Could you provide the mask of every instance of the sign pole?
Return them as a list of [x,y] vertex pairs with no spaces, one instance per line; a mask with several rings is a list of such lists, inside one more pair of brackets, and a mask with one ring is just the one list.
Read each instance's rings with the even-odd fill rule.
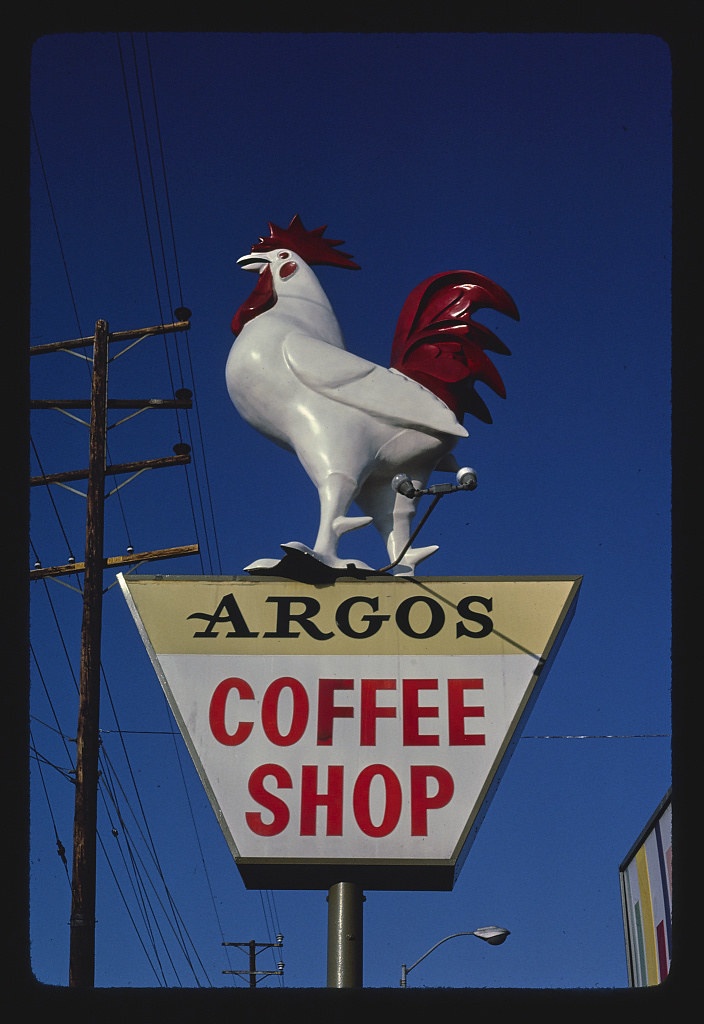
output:
[[328,932],[327,987],[336,988],[363,988],[363,905],[365,897],[360,886],[351,882],[340,882],[330,887],[327,898],[328,906]]

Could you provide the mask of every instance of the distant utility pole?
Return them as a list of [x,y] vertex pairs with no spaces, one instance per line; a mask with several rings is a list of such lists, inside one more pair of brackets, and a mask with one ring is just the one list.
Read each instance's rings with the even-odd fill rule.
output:
[[263,976],[282,976],[285,966],[283,962],[279,961],[276,970],[257,970],[256,957],[261,950],[267,948],[281,948],[283,944],[283,934],[277,934],[275,943],[258,943],[253,940],[246,942],[223,942],[222,946],[235,946],[242,949],[248,948],[249,954],[249,970],[223,970],[222,974],[249,975],[249,987],[254,989]]
[[76,988],[94,987],[95,960],[96,859],[100,684],[103,572],[106,567],[197,553],[198,545],[144,552],[105,559],[104,554],[105,475],[190,463],[190,450],[187,445],[176,445],[176,456],[106,467],[107,409],[112,408],[192,408],[191,392],[184,389],[172,400],[109,400],[107,387],[109,343],[187,330],[190,326],[190,310],[178,309],[175,314],[181,318],[175,323],[109,334],[108,322],[98,319],[93,337],[33,347],[29,354],[35,355],[93,345],[91,400],[41,400],[30,402],[31,408],[90,408],[89,456],[87,469],[70,471],[31,479],[30,485],[61,483],[71,480],[87,479],[85,562],[47,568],[37,567],[29,573],[31,579],[83,572],[84,579],[76,758],[69,986]]

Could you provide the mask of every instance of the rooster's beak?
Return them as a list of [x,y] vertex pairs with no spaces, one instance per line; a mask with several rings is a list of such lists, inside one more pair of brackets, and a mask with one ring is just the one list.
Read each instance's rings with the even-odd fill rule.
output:
[[237,259],[237,264],[245,270],[250,271],[261,272],[270,262],[265,256],[248,254]]

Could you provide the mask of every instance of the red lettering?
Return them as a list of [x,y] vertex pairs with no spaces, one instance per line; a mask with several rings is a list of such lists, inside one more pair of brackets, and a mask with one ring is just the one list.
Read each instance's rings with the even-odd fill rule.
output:
[[322,746],[332,745],[333,723],[334,718],[352,718],[355,710],[350,706],[336,706],[334,702],[334,695],[337,690],[352,690],[355,682],[351,679],[319,679],[318,702],[317,745]]
[[214,691],[210,702],[209,713],[209,722],[211,731],[216,740],[224,745],[231,746],[237,745],[245,741],[252,732],[253,725],[251,721],[241,722],[233,733],[228,733],[225,722],[225,712],[228,696],[235,689],[242,699],[253,700],[255,696],[250,685],[245,681],[239,678],[232,677],[224,680],[218,684]]
[[274,764],[264,764],[253,771],[250,777],[248,789],[251,797],[273,815],[271,823],[265,824],[260,812],[245,812],[245,818],[251,831],[259,836],[270,836],[279,835],[286,827],[290,819],[290,812],[286,803],[281,799],[266,789],[263,781],[270,776],[274,778],[279,788],[292,789],[292,780],[287,770],[281,766]]
[[[361,769],[352,789],[352,810],[356,825],[363,834],[372,838],[384,838],[398,827],[404,803],[401,781],[388,765],[372,764]],[[308,764],[301,767],[300,836],[343,836],[344,778],[344,765],[328,765],[327,770],[327,792],[319,791],[319,765]],[[267,821],[261,811],[246,811],[245,819],[252,833],[265,837],[278,836],[288,827],[291,816],[288,804],[274,790],[292,790],[293,784],[289,771],[281,765],[269,763],[260,766],[251,773],[248,786],[249,795],[271,816]],[[410,770],[410,836],[427,836],[429,811],[445,808],[453,798],[455,790],[453,778],[449,771],[439,765],[411,765]],[[325,809],[325,831],[318,833],[318,808]],[[372,804],[380,809],[381,819],[377,825],[372,816]],[[372,791],[375,787],[380,798],[372,800]],[[272,778],[275,785],[266,782]]]
[[439,745],[439,735],[421,734],[419,730],[419,718],[437,718],[439,714],[439,707],[420,707],[419,702],[419,694],[421,690],[438,690],[438,679],[403,679],[403,746],[420,745]]
[[[365,767],[360,773],[353,789],[353,808],[356,821],[361,831],[372,837],[382,837],[390,834],[398,824],[402,806],[402,792],[401,785],[393,770],[387,766],[376,764]],[[384,780],[385,790],[385,806],[383,818],[379,825],[374,825],[371,818],[370,793],[372,782],[377,775]]]
[[464,720],[468,718],[484,718],[484,707],[480,705],[473,705],[465,706],[464,701],[464,690],[483,690],[483,679],[479,678],[472,679],[448,679],[448,729],[450,745],[485,745],[485,733],[465,733]]
[[392,706],[385,706],[379,707],[376,702],[376,696],[379,690],[396,690],[396,679],[361,679],[361,688],[360,733],[360,746],[367,746],[376,745],[376,723],[378,718],[391,718],[396,717],[396,708]]
[[[410,770],[411,808],[411,836],[427,836],[428,831],[427,810],[436,809],[446,806],[454,794],[454,784],[451,774],[445,769],[439,766],[427,766],[411,766]],[[435,795],[431,797],[428,793],[428,781],[432,777],[438,783]]]
[[319,806],[327,807],[327,816],[326,835],[342,836],[343,782],[343,765],[328,765],[328,791],[324,794],[319,793],[317,789],[318,765],[303,765],[301,779],[301,801],[300,834],[308,836],[316,835],[316,811]]
[[[302,737],[308,721],[309,711],[309,702],[305,687],[297,680],[290,677],[281,677],[272,682],[267,688],[262,700],[261,711],[262,723],[265,734],[272,743],[281,746],[289,746],[295,743]],[[288,733],[282,733],[279,728],[279,701],[282,692],[287,689],[291,691],[292,699],[292,710],[290,727]]]

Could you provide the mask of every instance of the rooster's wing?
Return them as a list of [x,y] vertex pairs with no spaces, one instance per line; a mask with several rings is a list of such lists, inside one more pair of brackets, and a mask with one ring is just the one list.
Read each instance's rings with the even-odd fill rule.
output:
[[467,438],[468,433],[445,403],[425,387],[396,370],[385,368],[343,349],[338,349],[305,334],[290,332],[283,343],[283,354],[287,364],[298,380],[310,390],[331,400],[360,410],[377,419],[396,426]]

